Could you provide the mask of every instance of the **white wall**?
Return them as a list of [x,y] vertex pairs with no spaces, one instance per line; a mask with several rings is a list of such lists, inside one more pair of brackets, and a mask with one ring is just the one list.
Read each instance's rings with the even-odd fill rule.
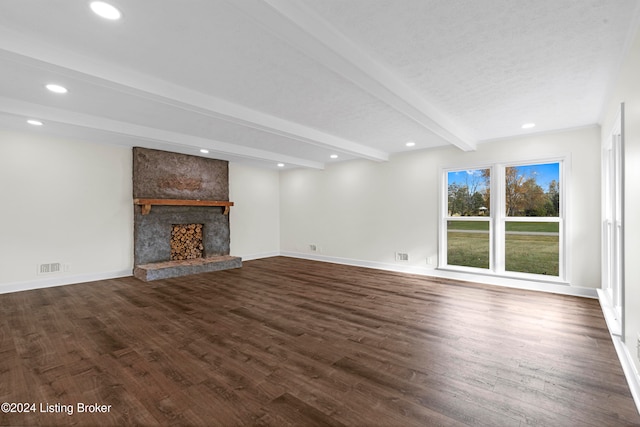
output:
[[231,255],[241,256],[244,260],[279,255],[280,237],[279,214],[279,172],[266,169],[260,169],[236,163],[229,163],[229,183],[230,199],[234,204],[230,211]]
[[[132,258],[131,149],[119,146],[110,146],[42,136],[37,133],[21,133],[0,131],[0,228],[0,292],[65,283],[69,283],[130,274],[132,267]],[[37,275],[37,264],[59,262],[67,265],[68,271],[47,275]]]
[[[570,231],[572,286],[596,289],[600,283],[600,134],[598,126],[551,134],[544,134],[480,144],[476,152],[463,152],[455,148],[417,151],[394,156],[389,162],[352,161],[330,165],[325,171],[307,170],[282,171],[280,181],[281,211],[281,250],[288,254],[357,262],[363,265],[387,266],[427,273],[435,267],[438,245],[438,221],[439,175],[443,167],[462,167],[498,161],[536,160],[549,156],[569,155],[571,165],[569,187],[567,192],[571,199]],[[395,261],[395,251],[409,252],[409,263]],[[314,253],[309,248],[310,243],[318,246],[319,251]],[[433,260],[432,265],[427,265],[427,257]]]
[[[0,131],[0,235],[0,293],[131,275],[133,265],[132,153],[130,147],[89,143],[42,135],[38,132],[18,132]],[[231,239],[231,253],[247,259],[277,255],[279,251],[279,172],[229,163],[230,199],[236,203],[230,213]],[[37,264],[59,262],[69,267],[67,271],[46,275],[37,274]]]
[[[624,129],[626,138],[625,143],[625,216],[624,220],[625,256],[626,265],[624,274],[625,288],[625,331],[624,344],[630,357],[635,365],[635,370],[640,370],[640,361],[637,356],[636,342],[640,331],[640,262],[640,195],[640,54],[640,31],[636,36],[628,55],[623,65],[612,96],[605,110],[605,117],[602,128],[602,137],[605,138],[610,132],[621,102],[625,102],[625,122]],[[638,405],[640,405],[640,396],[636,396]]]

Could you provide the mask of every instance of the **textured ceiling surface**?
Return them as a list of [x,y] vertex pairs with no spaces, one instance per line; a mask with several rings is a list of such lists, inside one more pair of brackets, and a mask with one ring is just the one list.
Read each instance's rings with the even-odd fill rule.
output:
[[445,9],[439,0],[386,1],[370,2],[365,0],[345,1],[334,0],[322,1],[305,0],[306,4],[349,38],[379,59],[419,92],[425,94],[442,109],[453,112],[470,127],[478,140],[512,135],[521,123],[529,121],[549,129],[580,126],[598,121],[602,103],[626,41],[627,31],[617,31],[632,27],[634,16],[630,12],[639,2],[574,1],[540,0],[525,3],[509,0],[474,1],[470,0],[447,1]]
[[[26,119],[40,119],[46,125],[30,130],[92,141],[157,148],[198,155],[201,148],[210,149],[207,156],[273,167],[282,161],[288,167],[323,168],[325,163],[360,158],[382,161],[401,151],[451,145],[470,151],[483,141],[531,132],[549,131],[596,124],[628,44],[638,27],[639,2],[635,0],[539,0],[530,3],[507,0],[227,0],[192,0],[185,2],[162,0],[111,1],[124,13],[121,21],[107,21],[93,14],[86,0],[2,0],[0,8],[0,126],[10,129],[27,129]],[[70,92],[59,96],[45,91],[44,84],[53,82],[66,86]],[[536,122],[534,130],[520,129],[524,122]],[[412,149],[404,145],[410,140],[417,144]]]

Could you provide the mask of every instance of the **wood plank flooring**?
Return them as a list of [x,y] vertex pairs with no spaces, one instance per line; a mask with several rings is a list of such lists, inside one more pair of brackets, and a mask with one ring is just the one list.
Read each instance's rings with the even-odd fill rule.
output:
[[[437,280],[416,276],[281,257],[245,262],[243,268],[145,283],[127,278],[0,295],[0,402],[35,403],[35,412],[0,413],[0,425],[172,425],[241,426],[609,426],[640,425],[640,420],[596,300]],[[107,407],[78,405],[112,405],[103,412],[86,412]]]

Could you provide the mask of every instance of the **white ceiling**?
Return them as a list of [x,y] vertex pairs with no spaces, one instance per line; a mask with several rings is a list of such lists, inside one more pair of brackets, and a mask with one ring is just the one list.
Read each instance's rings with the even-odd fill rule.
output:
[[[637,0],[253,0],[112,0],[124,15],[120,22],[107,21],[91,13],[88,0],[1,0],[0,9],[0,126],[108,143],[143,146],[199,155],[200,148],[208,148],[212,157],[273,167],[280,161],[291,167],[323,168],[326,163],[356,158],[384,161],[397,152],[451,145],[467,152],[486,140],[597,124],[626,49],[637,28],[640,4]],[[70,93],[58,96],[43,89],[45,83],[66,85]],[[25,123],[28,118],[41,119],[46,125],[36,128]],[[533,130],[520,129],[525,122],[536,122]],[[414,148],[404,146],[410,140],[417,142]]]

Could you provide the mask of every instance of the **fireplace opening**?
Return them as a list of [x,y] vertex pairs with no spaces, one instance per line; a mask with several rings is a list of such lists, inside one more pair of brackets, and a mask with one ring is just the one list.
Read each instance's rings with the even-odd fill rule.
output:
[[170,260],[184,260],[195,259],[204,257],[203,230],[203,224],[172,224],[171,237],[170,245],[171,249]]

